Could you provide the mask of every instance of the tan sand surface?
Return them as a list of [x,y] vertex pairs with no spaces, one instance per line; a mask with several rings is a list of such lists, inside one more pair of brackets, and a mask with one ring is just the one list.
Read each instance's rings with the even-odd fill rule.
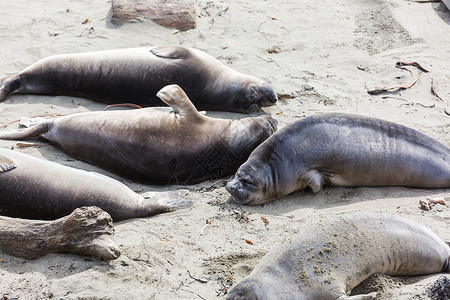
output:
[[[279,93],[289,94],[293,97],[263,110],[279,119],[280,128],[300,118],[322,112],[346,112],[378,117],[417,129],[450,146],[450,13],[443,3],[416,3],[403,0],[305,0],[253,1],[241,0],[219,1],[197,0],[197,29],[181,32],[145,21],[127,24],[115,29],[109,22],[107,17],[111,2],[93,0],[0,0],[0,77],[16,73],[37,60],[55,54],[130,47],[178,44],[203,50],[236,70],[259,77],[271,83]],[[296,232],[307,215],[323,216],[361,211],[384,212],[404,216],[428,226],[446,241],[450,241],[450,207],[436,206],[431,212],[419,209],[418,200],[433,196],[443,196],[450,201],[450,191],[400,188],[326,188],[317,194],[307,191],[300,191],[272,203],[255,207],[240,206],[234,203],[220,182],[210,191],[213,181],[187,187],[193,189],[197,199],[192,208],[148,218],[138,219],[116,223],[116,238],[123,254],[118,260],[108,262],[72,255],[54,254],[30,261],[0,253],[0,295],[27,299],[223,299],[224,288],[248,275],[259,260],[271,247]],[[105,105],[78,98],[58,96],[12,95],[0,105],[0,124],[26,116],[62,114],[104,109]],[[380,299],[426,299],[425,286],[439,278],[438,274],[428,276],[391,278],[386,276],[374,276],[358,288],[358,292],[380,291]],[[20,148],[14,141],[0,141],[0,146],[82,169],[100,172],[120,180],[136,191],[163,190],[176,187],[158,187],[136,184],[82,162],[72,159],[53,146]],[[417,83],[409,89],[374,95],[367,94],[368,89],[413,83],[415,76],[419,76]],[[419,63],[431,72],[418,74],[417,68],[408,67],[409,71],[394,67],[398,61]],[[235,118],[238,114],[209,112],[210,116]],[[431,93],[431,80],[442,101]],[[269,53],[268,49],[277,49],[279,53]],[[266,225],[262,219],[263,215],[270,222]],[[17,128],[16,122],[7,128]],[[207,220],[212,223],[204,228]]]

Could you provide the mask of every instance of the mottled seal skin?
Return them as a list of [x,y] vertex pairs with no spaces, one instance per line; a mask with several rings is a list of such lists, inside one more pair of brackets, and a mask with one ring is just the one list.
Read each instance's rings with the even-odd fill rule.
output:
[[226,187],[236,201],[242,204],[255,205],[265,203],[282,197],[297,190],[309,187],[316,193],[321,189],[323,185],[353,187],[358,186],[399,186],[423,188],[450,188],[450,149],[439,142],[413,129],[383,120],[356,115],[335,113],[312,116],[302,119],[283,128],[255,149],[245,163],[239,168],[234,177],[229,180]]
[[423,225],[401,217],[371,213],[359,213],[322,218],[302,225],[299,232],[280,245],[270,250],[248,276],[231,289],[227,299],[232,300],[244,299],[248,300],[257,299],[340,300],[350,299],[355,300],[375,299],[376,293],[362,295],[348,296],[351,289],[373,274],[378,273],[389,275],[423,275],[450,271],[450,247],[430,230]]
[[154,48],[149,47],[111,50],[84,53],[56,55],[38,61],[25,69],[17,75],[4,78],[0,81],[0,101],[13,93],[25,93],[51,95],[61,95],[81,97],[109,104],[130,102],[144,106],[160,106],[164,104],[155,96],[158,91],[166,85],[177,84],[182,87],[198,109],[248,113],[256,111],[263,107],[273,105],[277,100],[277,96],[272,87],[261,79],[240,73],[224,65],[212,57],[201,51],[180,46],[163,46]]
[[46,121],[28,129],[10,132],[0,133],[0,138],[21,139],[39,136],[48,140],[60,147],[67,153],[77,158],[109,170],[133,180],[154,184],[193,184],[204,180],[228,176],[235,172],[253,150],[276,130],[277,122],[269,116],[251,117],[235,120],[210,118],[199,113],[179,86],[173,85],[163,88],[157,96],[173,108],[173,113],[150,108],[127,111],[110,111],[79,113]]
[[145,217],[190,206],[193,202],[187,194],[187,190],[181,190],[170,192],[150,192],[139,195],[120,182],[109,177],[93,172],[89,172],[65,166],[6,149],[0,149],[0,214],[12,217],[31,219],[52,220],[68,215],[77,208],[84,206],[97,206],[110,214],[114,221],[118,221],[131,218]]

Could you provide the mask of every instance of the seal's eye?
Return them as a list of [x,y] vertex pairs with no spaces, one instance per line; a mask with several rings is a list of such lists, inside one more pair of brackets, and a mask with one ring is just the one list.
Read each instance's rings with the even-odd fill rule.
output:
[[248,86],[247,95],[247,99],[251,101],[254,101],[258,99],[259,95],[259,90],[257,85],[255,84],[251,84]]
[[241,181],[249,185],[255,186],[255,184],[254,184],[251,176],[249,175],[247,175],[241,179]]

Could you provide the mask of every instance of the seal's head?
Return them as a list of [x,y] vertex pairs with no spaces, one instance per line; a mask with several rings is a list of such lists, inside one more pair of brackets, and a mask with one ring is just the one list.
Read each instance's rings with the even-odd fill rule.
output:
[[253,81],[248,81],[245,85],[244,83],[241,90],[242,100],[243,100],[241,104],[244,111],[248,113],[251,113],[256,111],[263,107],[273,106],[278,100],[277,95],[273,89],[272,86],[266,83],[259,80],[255,80]]
[[239,92],[234,95],[235,97],[234,101],[241,107],[241,110],[247,113],[251,113],[257,111],[263,107],[273,106],[278,100],[277,95],[273,89],[272,86],[260,80],[255,78],[255,80],[250,80],[242,84],[239,90]]
[[277,95],[271,85],[258,78],[251,76],[241,74],[237,74],[234,72],[226,76],[218,77],[213,85],[202,91],[207,94],[220,95],[220,101],[217,105],[217,107],[212,107],[210,102],[206,105],[210,105],[209,109],[222,110],[225,103],[228,111],[231,111],[243,113],[252,113],[257,111],[264,107],[273,106],[278,100]]
[[278,194],[275,187],[273,175],[270,165],[256,158],[250,157],[238,170],[235,175],[231,177],[226,186],[227,191],[231,194],[233,200],[241,204],[250,205],[257,205],[265,203],[277,198]]
[[254,300],[269,299],[265,291],[265,287],[258,285],[250,280],[244,280],[240,282],[236,286],[232,288],[229,294],[227,295],[226,300]]

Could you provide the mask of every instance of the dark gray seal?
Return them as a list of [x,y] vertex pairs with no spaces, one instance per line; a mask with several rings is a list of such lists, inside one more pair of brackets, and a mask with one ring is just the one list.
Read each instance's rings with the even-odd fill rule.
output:
[[269,116],[251,117],[235,120],[210,118],[199,113],[179,86],[173,85],[163,88],[157,96],[173,108],[173,113],[150,108],[127,111],[110,111],[79,113],[49,120],[24,130],[0,133],[0,139],[22,139],[39,136],[48,140],[57,145],[70,155],[134,180],[154,184],[193,184],[204,180],[228,176],[235,172],[253,150],[276,130],[277,122]]
[[280,245],[269,251],[249,275],[230,290],[227,300],[280,299],[319,300],[364,300],[375,299],[376,293],[348,296],[352,289],[371,275],[377,273],[395,276],[400,275],[423,275],[450,271],[450,247],[429,229],[422,225],[401,217],[370,213],[356,213],[343,216],[324,217],[302,225],[299,232]]
[[145,217],[190,206],[192,202],[187,195],[188,191],[184,190],[165,192],[150,192],[139,195],[120,182],[104,175],[93,172],[89,172],[61,165],[40,159],[14,151],[0,148],[0,214],[11,217],[31,219],[52,220],[68,215],[77,208],[84,206],[97,206],[110,214],[114,221],[140,217]]
[[352,187],[357,186],[399,186],[423,188],[450,188],[450,149],[439,142],[415,130],[390,122],[362,116],[335,113],[312,116],[300,120],[287,126],[268,139],[253,151],[247,161],[239,168],[234,177],[230,179],[226,187],[235,200],[243,204],[256,205],[274,200],[300,189],[310,187],[313,192],[318,192],[324,185]]
[[166,85],[177,84],[182,87],[198,109],[203,110],[212,110],[248,113],[256,111],[262,107],[273,105],[277,100],[277,96],[272,87],[261,79],[238,72],[224,65],[212,57],[201,51],[180,46],[163,46],[154,48],[147,47],[101,51],[84,53],[56,55],[38,61],[16,75],[0,80],[0,101],[13,93],[26,93],[52,95],[63,95],[81,97],[110,104],[115,103],[131,102],[143,106],[160,106],[164,104],[155,96],[158,91]]

